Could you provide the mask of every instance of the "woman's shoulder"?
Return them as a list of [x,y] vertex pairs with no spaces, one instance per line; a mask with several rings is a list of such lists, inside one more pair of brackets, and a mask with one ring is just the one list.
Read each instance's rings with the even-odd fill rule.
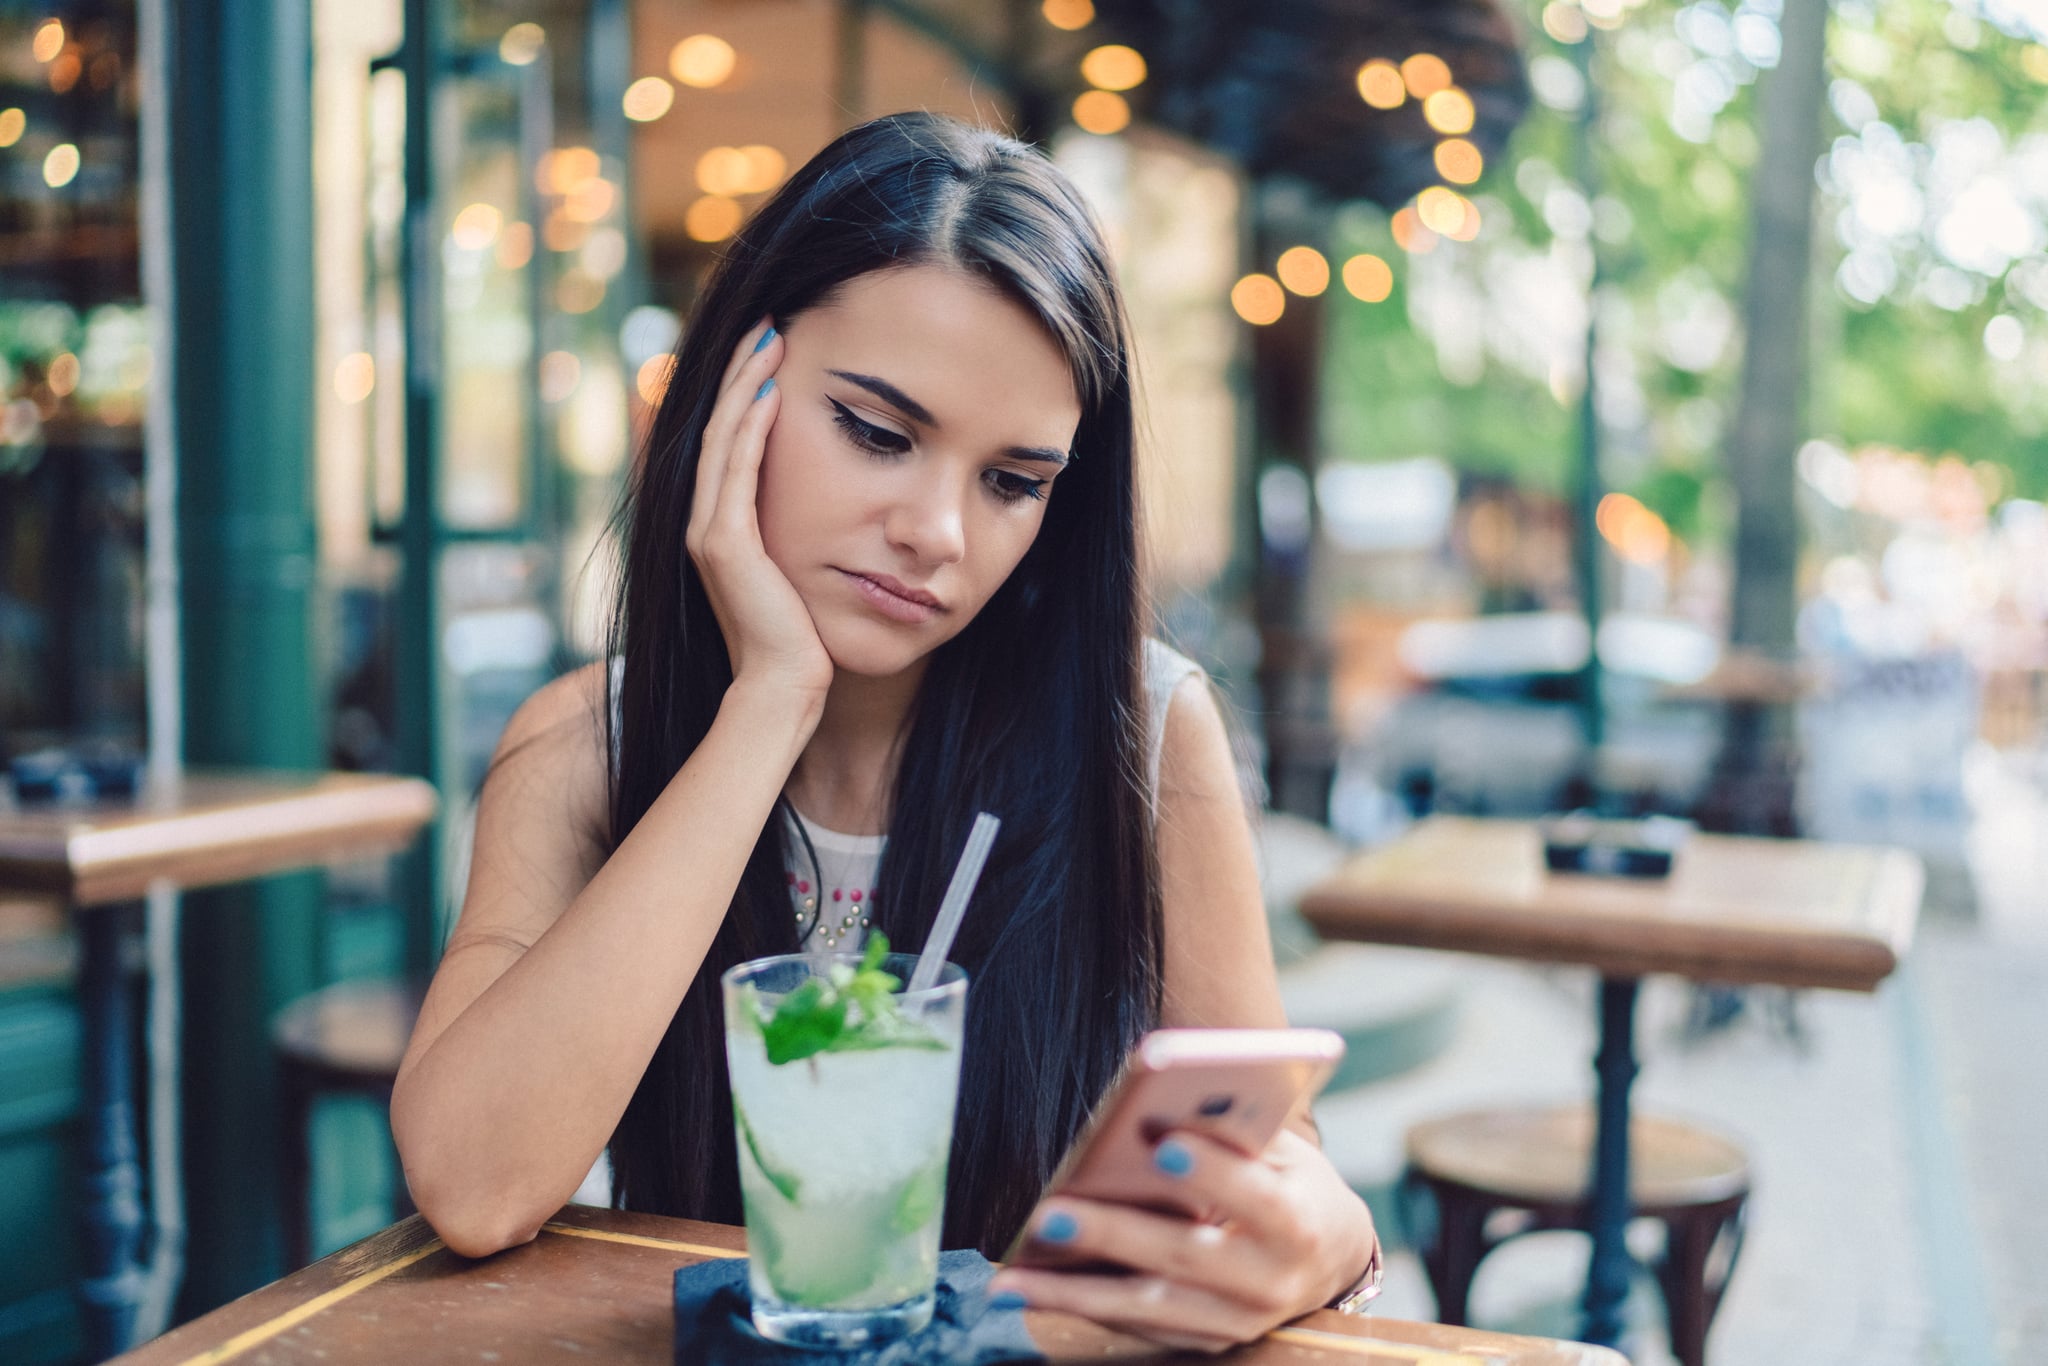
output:
[[608,663],[599,660],[565,673],[539,688],[519,706],[506,727],[500,749],[505,752],[514,746],[538,743],[584,745],[602,741],[604,712],[610,691]]
[[600,822],[607,803],[608,782],[604,757],[605,733],[604,710],[607,698],[606,667],[602,660],[563,674],[536,690],[518,707],[504,729],[491,765],[491,775],[519,776],[522,780],[506,785],[513,792],[531,793],[544,788],[552,793],[551,802],[565,799],[575,811]]

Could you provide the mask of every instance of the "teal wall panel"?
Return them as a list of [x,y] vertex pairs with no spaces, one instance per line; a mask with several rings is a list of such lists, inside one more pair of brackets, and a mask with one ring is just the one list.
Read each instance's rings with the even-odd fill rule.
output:
[[73,1361],[83,1352],[84,1338],[71,1288],[81,1266],[74,1219],[80,1179],[73,1137],[79,1105],[78,1078],[79,1023],[75,1003],[67,989],[39,986],[0,994],[0,1361],[26,1366]]

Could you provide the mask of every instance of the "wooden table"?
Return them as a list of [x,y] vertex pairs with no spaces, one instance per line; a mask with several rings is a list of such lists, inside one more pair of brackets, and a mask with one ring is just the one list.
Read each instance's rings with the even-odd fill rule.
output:
[[[569,1205],[528,1245],[473,1262],[449,1252],[417,1215],[175,1330],[118,1360],[121,1366],[318,1363],[327,1366],[421,1360],[497,1361],[504,1366],[537,1366],[541,1363],[671,1363],[674,1358],[673,1270],[707,1258],[744,1255],[744,1233],[733,1227]],[[1222,1359],[1265,1366],[1342,1362],[1370,1366],[1627,1366],[1609,1349],[1429,1324],[1345,1316],[1323,1310]],[[1030,1311],[1026,1322],[1040,1349],[1055,1361],[1154,1361],[1168,1354],[1080,1320]]]
[[125,919],[108,908],[140,898],[154,885],[197,887],[263,877],[345,857],[397,851],[432,819],[437,803],[433,787],[418,779],[367,774],[194,772],[122,800],[80,805],[0,805],[0,890],[53,892],[66,899],[79,925],[87,1161],[86,1235],[89,1273],[82,1287],[89,1345],[101,1357],[129,1345],[144,1281],[137,1253],[148,1215],[138,1153],[131,1015],[124,963]]
[[1438,817],[1426,820],[1392,844],[1353,859],[1304,895],[1302,914],[1324,936],[1589,966],[1601,973],[1598,1112],[1590,1204],[1594,1251],[1586,1288],[1586,1339],[1614,1344],[1628,1285],[1628,1255],[1622,1235],[1629,1215],[1628,1130],[1630,1089],[1637,1068],[1631,1039],[1639,978],[1665,972],[1703,981],[1871,991],[1894,970],[1911,940],[1925,879],[1919,860],[1900,850],[1697,834],[1680,850],[1669,878],[1653,880],[1556,874],[1545,869],[1541,837],[1535,823]]

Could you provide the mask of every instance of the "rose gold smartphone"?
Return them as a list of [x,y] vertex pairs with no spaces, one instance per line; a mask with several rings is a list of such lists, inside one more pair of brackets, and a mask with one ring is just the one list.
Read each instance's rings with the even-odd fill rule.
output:
[[[1192,1131],[1251,1156],[1263,1151],[1292,1113],[1318,1092],[1342,1058],[1346,1048],[1340,1035],[1325,1029],[1164,1029],[1147,1034],[1049,1182],[1043,1198],[1058,1194],[1136,1205],[1199,1219],[1205,1216],[1179,1182],[1154,1166],[1154,1146],[1171,1131]],[[1031,1237],[1027,1228],[1004,1256],[1011,1265],[1080,1269],[1081,1257]]]

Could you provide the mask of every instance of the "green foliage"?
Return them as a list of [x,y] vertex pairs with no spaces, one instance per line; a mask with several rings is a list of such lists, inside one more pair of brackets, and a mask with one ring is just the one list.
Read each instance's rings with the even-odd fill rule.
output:
[[[1603,389],[1633,401],[1605,406],[1603,481],[1636,494],[1687,537],[1716,533],[1711,487],[1723,480],[1720,446],[1739,402],[1741,310],[1752,218],[1747,185],[1759,149],[1756,82],[1741,82],[1701,142],[1682,137],[1672,124],[1678,73],[1704,56],[1686,41],[1685,4],[1651,0],[1595,39],[1590,234],[1571,220],[1578,113],[1538,102],[1472,193],[1486,224],[1476,243],[1442,243],[1430,259],[1395,248],[1385,214],[1354,207],[1339,215],[1329,244],[1335,261],[1370,250],[1394,265],[1395,291],[1384,303],[1365,304],[1334,288],[1328,301],[1323,446],[1327,458],[1374,461],[1437,453],[1465,472],[1506,475],[1535,490],[1565,489],[1578,459],[1578,399],[1500,343],[1500,281],[1517,263],[1590,241],[1598,251],[1601,336]],[[2029,136],[2048,136],[2048,50],[1968,16],[1947,0],[1842,0],[1828,36],[1833,96],[1827,138],[1855,138],[1845,119],[1860,89],[1908,148],[1927,222],[1892,243],[1898,279],[1880,300],[1859,302],[1835,278],[1846,251],[1848,195],[1822,160],[1815,223],[1815,320],[1807,430],[1853,447],[1875,442],[2006,466],[2016,495],[2048,497],[2048,388],[2024,379],[2039,370],[2048,320],[2048,256],[2039,247],[2001,276],[1970,270],[1944,257],[1934,223],[1949,201],[1932,147],[1959,120],[1982,120],[2008,156]],[[1449,271],[1489,310],[1482,368],[1454,364],[1422,295]],[[1986,353],[1985,326],[1997,315],[2013,316],[2033,340],[2020,360],[2000,363]],[[1540,0],[1528,0],[1529,61],[1556,64],[1579,55],[1543,32]],[[1717,354],[1682,346],[1712,313],[1735,323]],[[2035,221],[2035,242],[2048,240],[2039,190],[2017,191]],[[1945,273],[1948,295],[1928,285]]]

